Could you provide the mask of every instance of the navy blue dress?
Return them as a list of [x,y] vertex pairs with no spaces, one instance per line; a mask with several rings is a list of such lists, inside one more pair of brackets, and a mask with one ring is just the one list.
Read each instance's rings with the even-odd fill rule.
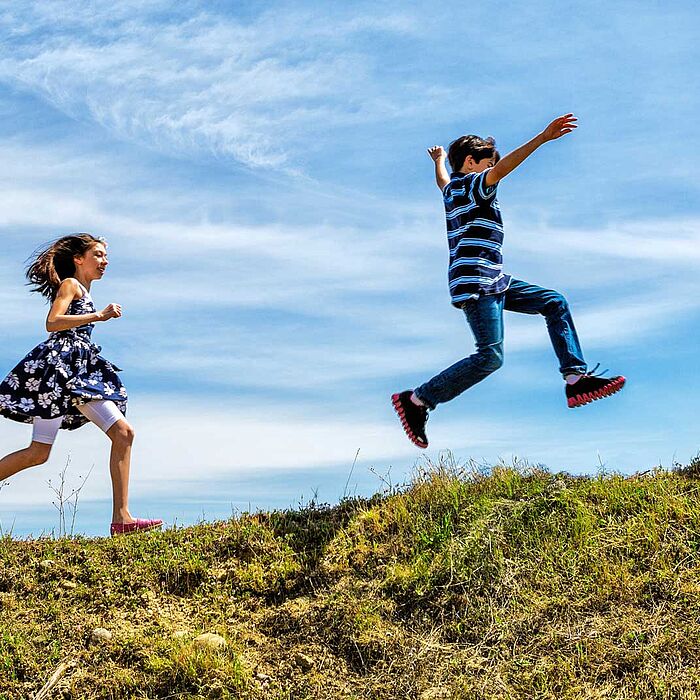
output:
[[[71,430],[81,427],[89,420],[77,410],[77,405],[94,400],[112,400],[122,413],[126,416],[127,393],[117,374],[121,370],[100,355],[101,348],[91,343],[91,334],[95,324],[90,323],[76,328],[51,333],[48,339],[33,349],[8,375],[0,384],[0,414],[15,421],[31,423],[35,417],[48,418],[64,417],[60,428]],[[70,303],[66,315],[88,314],[97,311],[87,290],[83,290],[83,297]]]

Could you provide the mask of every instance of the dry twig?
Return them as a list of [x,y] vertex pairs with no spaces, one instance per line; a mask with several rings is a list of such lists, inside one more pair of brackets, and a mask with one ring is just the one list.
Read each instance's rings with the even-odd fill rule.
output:
[[33,700],[47,700],[49,697],[52,690],[59,682],[66,672],[76,666],[76,661],[70,661],[60,664],[46,683],[33,698]]

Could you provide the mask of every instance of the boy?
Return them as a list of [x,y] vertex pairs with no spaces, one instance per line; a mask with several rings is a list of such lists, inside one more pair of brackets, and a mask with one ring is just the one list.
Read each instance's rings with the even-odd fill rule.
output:
[[[455,364],[412,391],[406,391],[392,395],[392,403],[410,440],[419,447],[426,448],[428,444],[425,428],[429,410],[454,398],[501,367],[503,362],[503,310],[543,315],[565,382],[568,407],[573,408],[616,393],[624,386],[625,377],[605,378],[588,373],[567,301],[560,293],[513,279],[502,271],[503,226],[496,195],[497,185],[539,147],[577,129],[576,119],[571,113],[553,120],[545,130],[522,146],[500,159],[493,140],[471,135],[462,137],[451,143],[448,155],[440,145],[427,150],[434,162],[437,186],[442,190],[447,220],[447,235],[450,252],[449,283],[452,305],[463,310],[475,339],[477,352]],[[447,157],[453,171],[450,177],[444,164]]]

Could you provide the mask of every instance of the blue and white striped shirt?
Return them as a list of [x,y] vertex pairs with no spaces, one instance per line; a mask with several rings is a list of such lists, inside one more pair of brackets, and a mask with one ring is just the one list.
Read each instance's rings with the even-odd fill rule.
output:
[[505,275],[502,270],[503,225],[496,196],[497,185],[487,186],[485,182],[487,170],[481,173],[452,173],[450,181],[442,191],[446,213],[447,235],[450,254],[449,275],[449,287],[453,306],[460,307],[467,301],[483,295],[501,293],[507,289],[511,281],[510,275]]

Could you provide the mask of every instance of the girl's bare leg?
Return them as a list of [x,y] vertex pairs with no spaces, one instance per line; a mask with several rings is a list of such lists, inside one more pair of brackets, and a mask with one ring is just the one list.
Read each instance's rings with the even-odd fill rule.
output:
[[110,455],[110,473],[112,482],[113,498],[113,508],[112,523],[131,523],[135,522],[128,509],[128,492],[131,452],[134,436],[134,431],[132,427],[123,417],[108,429],[106,433],[112,443]]
[[17,451],[7,455],[0,460],[0,481],[4,480],[24,469],[42,464],[46,462],[50,454],[52,446],[41,442],[32,441],[28,447]]

